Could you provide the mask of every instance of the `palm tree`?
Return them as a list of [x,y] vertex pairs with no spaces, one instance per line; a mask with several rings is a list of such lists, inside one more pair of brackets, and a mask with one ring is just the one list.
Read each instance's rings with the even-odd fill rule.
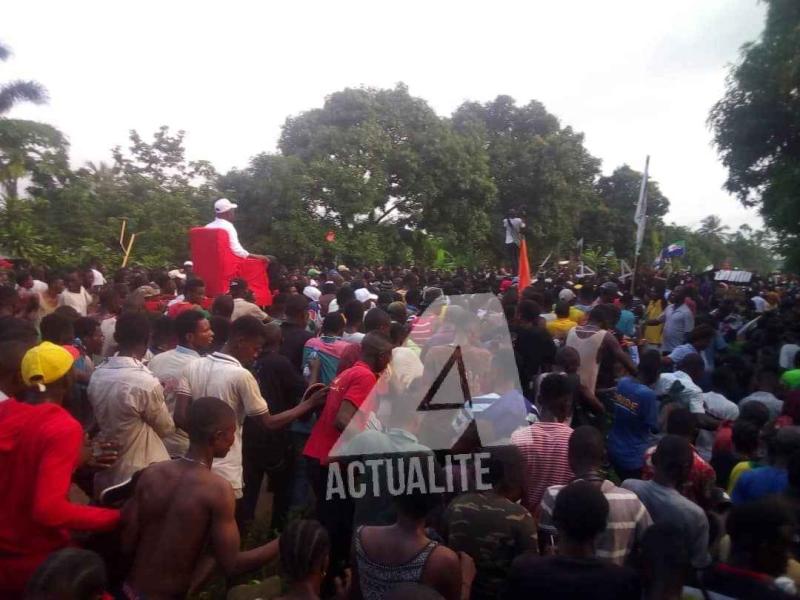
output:
[[720,239],[724,237],[729,229],[729,226],[723,225],[721,219],[715,215],[710,215],[701,220],[700,227],[698,231],[701,235],[710,236]]
[[[47,91],[42,85],[34,81],[17,80],[6,83],[0,85],[0,116],[8,113],[15,104],[24,101],[40,104],[45,103],[48,99]],[[0,61],[6,61],[11,55],[11,51],[9,47],[0,42]]]

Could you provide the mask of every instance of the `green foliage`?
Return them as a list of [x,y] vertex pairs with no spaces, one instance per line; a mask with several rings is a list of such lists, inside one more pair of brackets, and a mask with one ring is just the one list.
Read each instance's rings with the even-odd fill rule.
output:
[[765,28],[759,40],[743,46],[741,62],[731,68],[724,97],[713,107],[708,120],[714,131],[714,139],[723,163],[729,170],[725,186],[747,206],[758,206],[768,227],[776,231],[788,263],[795,268],[800,268],[800,203],[797,199],[797,191],[800,187],[800,60],[800,4],[794,0],[765,0],[768,7]]

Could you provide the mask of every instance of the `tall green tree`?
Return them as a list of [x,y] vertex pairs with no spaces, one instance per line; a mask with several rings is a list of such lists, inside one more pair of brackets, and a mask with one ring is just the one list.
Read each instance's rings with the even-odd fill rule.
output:
[[714,131],[714,141],[729,175],[724,186],[747,206],[758,206],[768,226],[778,233],[784,250],[792,266],[800,269],[800,203],[797,199],[797,191],[800,187],[800,66],[800,3],[794,0],[765,0],[767,11],[765,27],[759,39],[742,47],[742,60],[731,68],[724,97],[712,109],[708,120]]
[[599,160],[592,156],[583,145],[583,135],[568,126],[563,127],[555,116],[549,113],[537,100],[519,107],[510,96],[499,96],[489,103],[466,102],[457,109],[452,119],[457,132],[479,138],[488,153],[492,179],[497,189],[498,202],[491,215],[492,246],[498,253],[503,245],[501,221],[510,208],[521,209],[526,215],[531,249],[542,256],[555,249],[563,252],[572,247],[579,229],[579,213],[590,204],[595,195],[593,184],[599,172]]
[[473,253],[486,237],[489,225],[485,215],[494,203],[495,189],[490,178],[488,158],[476,138],[457,134],[447,121],[438,117],[425,101],[411,96],[405,86],[401,84],[392,89],[347,89],[330,95],[323,106],[287,120],[279,144],[283,155],[300,159],[306,168],[305,202],[310,213],[335,224],[342,243],[362,239],[353,248],[381,247],[378,239],[387,233],[383,227],[420,229],[447,239],[453,251],[465,255]]

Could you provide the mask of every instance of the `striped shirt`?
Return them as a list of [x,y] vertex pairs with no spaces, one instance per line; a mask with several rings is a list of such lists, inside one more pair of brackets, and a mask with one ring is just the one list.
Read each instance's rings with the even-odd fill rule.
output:
[[568,442],[573,430],[566,424],[554,422],[539,422],[518,430],[511,435],[511,443],[519,448],[523,458],[524,472],[524,485],[522,503],[534,516],[538,513],[542,498],[548,487],[555,485],[564,485],[574,477],[568,462]]
[[[634,492],[615,486],[611,481],[604,480],[600,488],[609,503],[609,515],[606,530],[595,539],[595,557],[608,560],[623,566],[627,557],[631,554],[635,543],[640,542],[647,528],[653,523],[647,510]],[[557,531],[552,517],[557,495],[564,486],[558,485],[547,488],[542,500],[539,518],[539,529],[548,534],[555,535]]]

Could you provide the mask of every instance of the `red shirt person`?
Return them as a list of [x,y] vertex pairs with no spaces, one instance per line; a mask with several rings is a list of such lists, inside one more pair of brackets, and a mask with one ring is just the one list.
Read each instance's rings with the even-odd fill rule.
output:
[[71,545],[71,530],[96,531],[113,529],[119,521],[119,511],[72,504],[67,497],[73,471],[79,464],[84,435],[80,424],[60,405],[65,393],[71,389],[73,356],[63,348],[46,341],[28,351],[22,360],[22,376],[26,384],[36,386],[34,393],[43,396],[44,403],[26,404],[11,398],[0,402],[0,493],[0,597],[7,599],[20,597],[29,578],[51,552]]
[[361,360],[341,373],[333,380],[320,417],[314,426],[304,449],[304,455],[315,461],[324,467],[330,462],[329,454],[353,418],[358,420],[358,431],[363,430],[366,425],[370,411],[375,408],[365,404],[377,380],[378,374],[384,370],[391,360],[392,350],[391,342],[382,334],[376,331],[367,334],[361,344],[362,352]]

